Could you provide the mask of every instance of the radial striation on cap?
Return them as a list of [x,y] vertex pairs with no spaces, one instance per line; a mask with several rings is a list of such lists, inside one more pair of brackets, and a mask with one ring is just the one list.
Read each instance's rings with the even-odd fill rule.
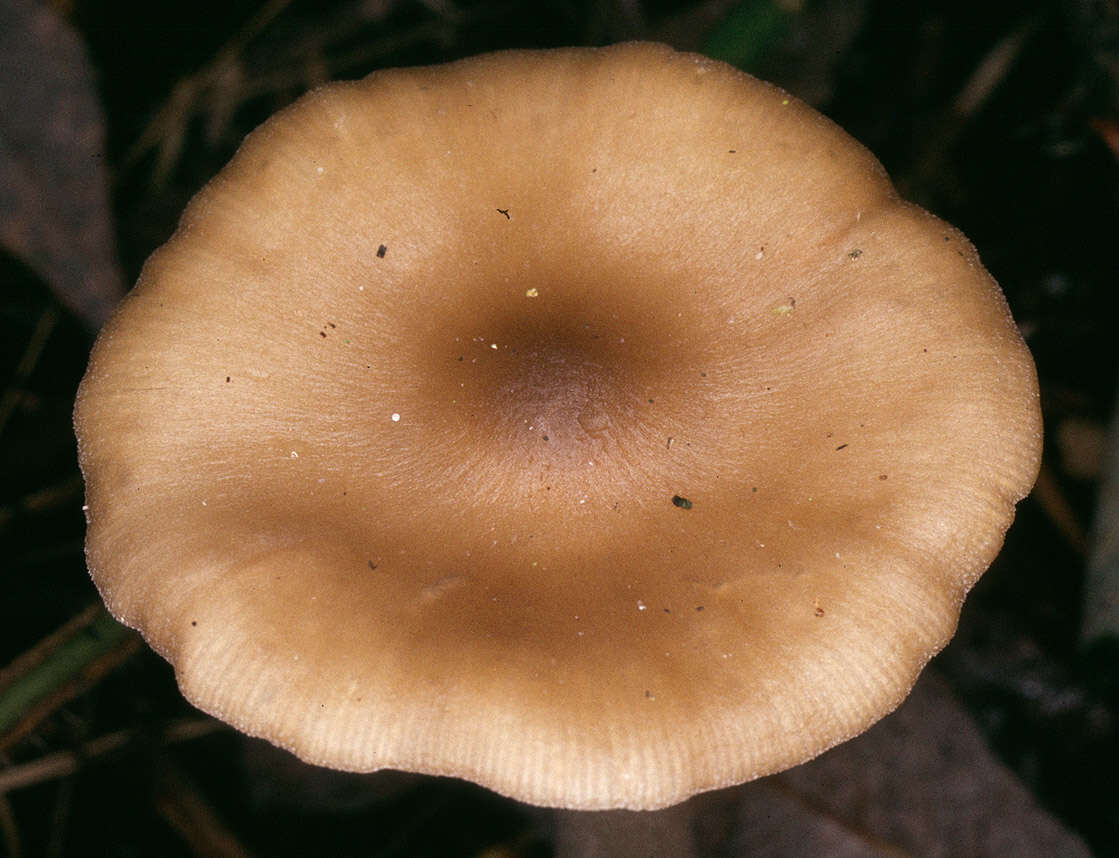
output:
[[991,561],[1039,466],[1040,422],[1035,369],[998,288],[960,232],[899,198],[876,159],[837,127],[786,93],[719,63],[650,44],[496,54],[436,67],[386,71],[312,92],[249,136],[230,165],[197,196],[96,344],[74,416],[87,488],[89,569],[109,608],[173,664],[184,693],[196,706],[317,764],[362,772],[387,767],[466,778],[527,802],[574,808],[655,808],[800,763],[862,730],[894,708],[953,633],[964,594]]

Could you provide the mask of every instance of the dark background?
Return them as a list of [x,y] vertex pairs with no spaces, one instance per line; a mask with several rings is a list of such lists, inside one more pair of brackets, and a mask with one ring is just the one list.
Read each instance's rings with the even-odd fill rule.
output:
[[[186,201],[230,158],[244,134],[311,86],[389,66],[441,62],[493,49],[654,39],[720,56],[779,83],[825,112],[878,155],[905,195],[963,229],[1002,286],[1038,364],[1047,434],[1042,484],[1021,506],[1002,554],[968,599],[957,638],[934,664],[979,725],[989,745],[1049,812],[1103,855],[1119,855],[1116,647],[1082,642],[1080,617],[1093,529],[1117,526],[1094,519],[1119,364],[1115,291],[1119,282],[1119,3],[1085,0],[899,3],[894,0],[764,2],[625,0],[598,3],[381,0],[156,3],[0,1],[7,22],[30,20],[22,9],[44,6],[55,30],[10,54],[0,86],[9,96],[46,78],[65,104],[86,89],[92,133],[40,156],[57,160],[41,211],[18,195],[0,196],[8,228],[0,245],[0,666],[32,648],[98,598],[84,569],[82,497],[70,421],[73,395],[97,326],[120,284],[133,283],[145,257],[169,236]],[[46,710],[21,720],[19,740],[0,744],[0,770],[82,748],[76,772],[41,778],[0,795],[0,855],[431,855],[548,856],[551,848],[539,814],[460,782],[408,777],[368,787],[368,779],[319,777],[220,728],[184,742],[167,738],[167,723],[204,720],[179,697],[168,665],[125,641],[99,670],[67,685]],[[0,119],[1,156],[29,134],[11,115]],[[122,739],[110,754],[93,754],[86,743],[113,733]],[[24,114],[49,130],[63,114]],[[57,50],[59,32],[85,48]]]

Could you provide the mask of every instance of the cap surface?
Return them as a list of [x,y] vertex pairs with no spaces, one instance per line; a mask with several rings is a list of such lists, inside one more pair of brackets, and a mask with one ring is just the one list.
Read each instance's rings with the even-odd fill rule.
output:
[[951,638],[964,594],[992,559],[1039,465],[1040,421],[1034,368],[997,287],[958,231],[899,199],[876,160],[833,124],[781,91],[712,60],[636,43],[601,49],[498,53],[440,67],[387,71],[313,92],[251,134],[230,165],[199,194],[96,344],[74,417],[88,493],[88,566],[110,609],[174,664],[184,694],[198,706],[311,762],[355,771],[389,767],[464,777],[528,802],[577,808],[652,808],[796,764],[861,731],[901,702],[924,663]]

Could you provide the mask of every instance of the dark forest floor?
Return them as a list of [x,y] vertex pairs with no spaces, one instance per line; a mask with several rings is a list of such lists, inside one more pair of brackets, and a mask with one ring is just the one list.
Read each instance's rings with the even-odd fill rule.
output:
[[[355,0],[162,4],[58,0],[53,20],[85,41],[88,66],[72,51],[45,56],[32,40],[18,63],[1,64],[0,91],[32,82],[57,63],[63,92],[94,88],[90,122],[103,123],[106,146],[57,154],[79,175],[103,170],[110,201],[58,184],[42,212],[19,207],[1,212],[51,247],[74,251],[54,267],[0,234],[0,659],[6,665],[98,599],[84,567],[82,494],[69,415],[94,332],[118,285],[133,282],[145,258],[170,235],[187,200],[229,159],[245,132],[313,85],[387,66],[440,62],[494,49],[653,39],[717,54],[780,84],[834,119],[880,158],[904,195],[963,229],[1001,285],[1038,364],[1047,437],[1041,484],[1021,506],[1002,553],[965,605],[959,635],[935,663],[995,751],[1047,811],[1103,855],[1119,855],[1119,806],[1113,786],[1119,759],[1116,648],[1082,641],[1081,610],[1094,529],[1119,526],[1094,520],[1117,384],[1119,257],[1119,5],[1101,0],[896,3],[627,0],[552,3]],[[362,778],[310,774],[207,722],[179,697],[169,666],[145,649],[114,642],[102,670],[19,722],[20,741],[0,743],[0,774],[110,735],[118,740],[108,755],[78,760],[77,770],[33,775],[29,784],[0,792],[0,855],[431,855],[546,856],[550,848],[539,814],[460,782],[401,777],[371,794]]]

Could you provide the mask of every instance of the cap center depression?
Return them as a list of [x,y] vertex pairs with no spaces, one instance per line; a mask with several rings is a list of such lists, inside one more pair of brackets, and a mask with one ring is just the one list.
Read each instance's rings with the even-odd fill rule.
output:
[[609,301],[605,306],[599,288],[592,299],[589,287],[574,283],[508,289],[509,299],[493,303],[485,300],[456,319],[433,319],[422,348],[414,355],[432,402],[442,402],[441,419],[452,435],[467,435],[472,449],[485,451],[508,464],[511,457],[535,472],[579,472],[598,468],[597,480],[610,479],[602,470],[631,470],[638,462],[648,460],[653,448],[669,448],[673,424],[695,406],[702,378],[696,364],[702,355],[690,354],[664,314]]

